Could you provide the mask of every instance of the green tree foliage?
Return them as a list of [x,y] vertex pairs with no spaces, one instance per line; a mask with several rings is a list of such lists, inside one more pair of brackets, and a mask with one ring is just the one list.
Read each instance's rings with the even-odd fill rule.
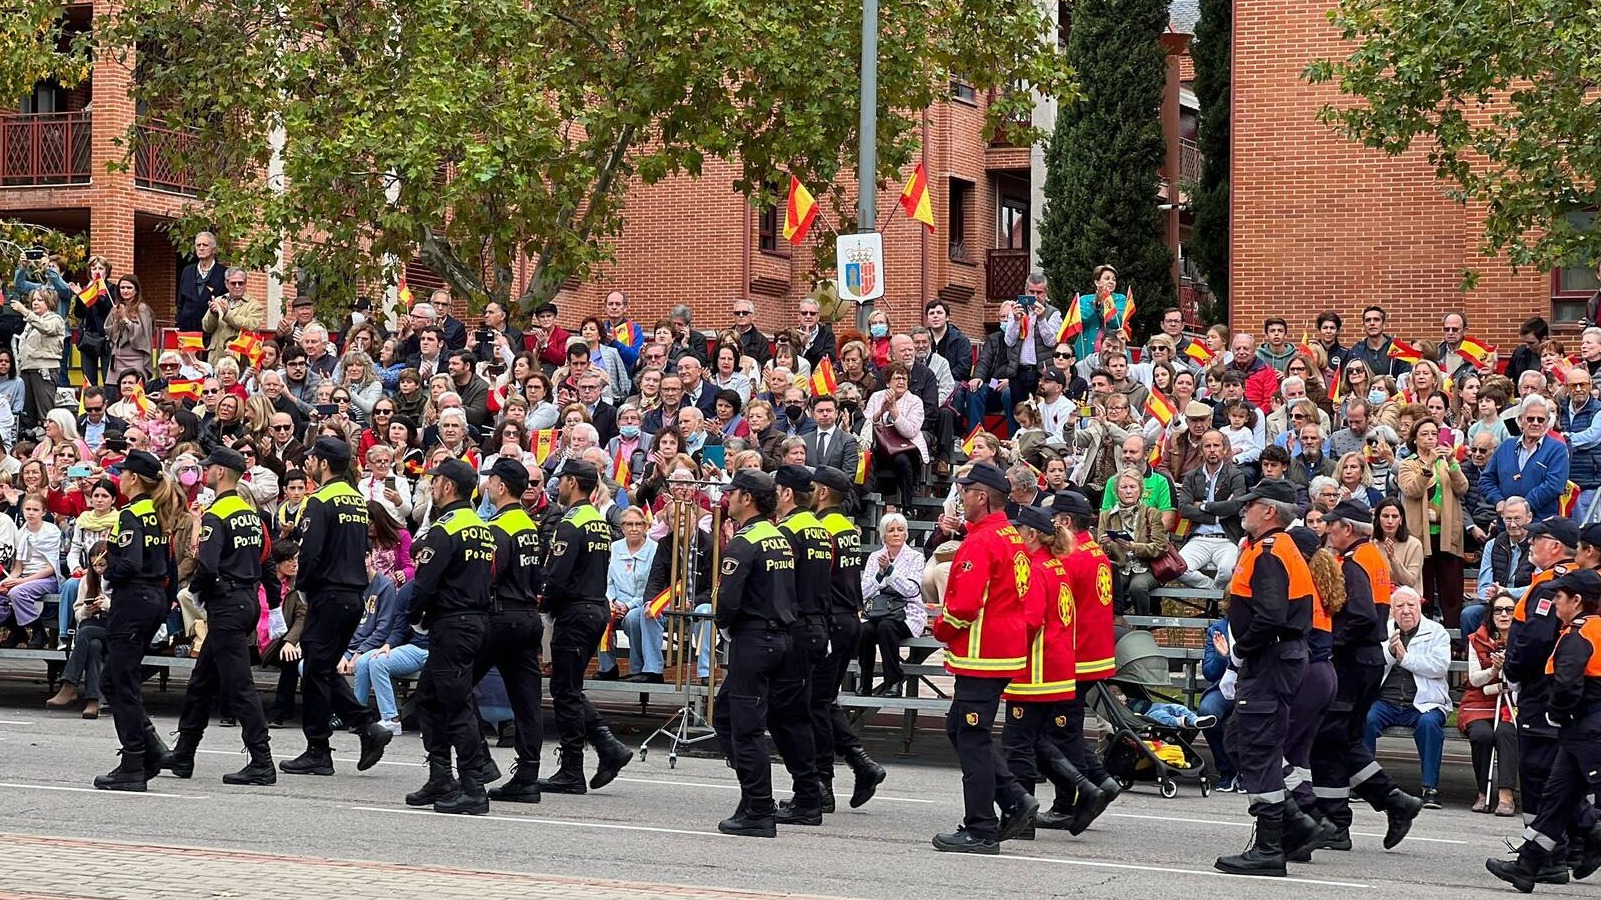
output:
[[1166,150],[1159,114],[1165,77],[1165,56],[1159,40],[1168,22],[1168,5],[1160,0],[1085,0],[1074,5],[1067,55],[1083,94],[1077,102],[1063,101],[1047,152],[1046,209],[1041,228],[1040,259],[1055,294],[1064,301],[1073,290],[1089,291],[1091,270],[1101,263],[1117,268],[1122,286],[1133,285],[1138,311],[1133,327],[1136,334],[1152,331],[1161,309],[1174,303],[1170,251],[1164,242],[1163,213],[1159,210],[1158,175]]
[[1331,23],[1354,48],[1346,58],[1313,60],[1304,73],[1311,83],[1337,83],[1340,92],[1363,102],[1328,104],[1320,118],[1351,139],[1394,156],[1422,144],[1448,194],[1458,201],[1480,203],[1487,209],[1481,250],[1487,255],[1505,254],[1513,266],[1551,267],[1560,261],[1597,261],[1601,256],[1601,229],[1576,228],[1569,215],[1601,204],[1601,52],[1601,5],[1587,0],[1343,0],[1330,14]]
[[1195,66],[1194,88],[1200,105],[1199,145],[1204,163],[1198,182],[1191,187],[1191,206],[1195,220],[1193,236],[1187,244],[1191,256],[1202,272],[1216,301],[1204,312],[1209,321],[1227,321],[1230,234],[1229,227],[1230,122],[1232,35],[1232,0],[1201,0],[1199,19],[1190,52]]
[[[602,260],[625,223],[624,199],[631,178],[650,184],[677,173],[699,175],[708,159],[740,160],[741,175],[731,187],[766,203],[791,170],[841,214],[853,200],[823,192],[855,159],[860,8],[854,0],[781,0],[757,4],[723,0],[635,3],[618,0],[235,0],[130,0],[108,40],[120,50],[160,48],[139,56],[137,94],[153,119],[193,127],[199,137],[180,163],[201,179],[200,201],[179,230],[218,229],[244,265],[272,265],[286,237],[297,247],[294,261],[306,274],[339,273],[371,284],[393,279],[389,264],[414,254],[473,302],[512,300],[529,307]],[[973,4],[957,0],[886,0],[882,6],[879,179],[895,178],[912,162],[920,110],[939,98],[952,78],[1005,92],[996,119],[1030,108],[1021,79],[1055,93],[1069,90],[1066,67],[1045,36],[1045,18],[1032,3]],[[281,145],[282,179],[266,178],[275,145]],[[525,289],[515,272],[520,254],[534,261]]]
[[86,35],[74,35],[67,32],[63,4],[54,0],[13,0],[0,11],[0,96],[7,98],[6,103],[30,93],[39,81],[53,80],[68,88],[79,83],[89,74],[89,59]]

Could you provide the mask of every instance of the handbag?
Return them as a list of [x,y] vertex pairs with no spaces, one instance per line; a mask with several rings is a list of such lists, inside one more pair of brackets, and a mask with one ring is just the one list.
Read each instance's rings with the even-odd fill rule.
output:
[[897,455],[917,450],[916,444],[901,434],[893,425],[881,424],[875,424],[873,428],[875,446],[884,453],[888,455]]
[[1163,553],[1149,561],[1149,569],[1153,577],[1160,583],[1166,583],[1174,581],[1187,572],[1189,568],[1175,544],[1170,540]]
[[893,595],[883,590],[878,590],[865,601],[865,616],[867,621],[874,622],[904,616],[906,599],[897,595]]
[[95,356],[106,356],[110,350],[110,340],[104,333],[96,334],[80,329],[77,344],[82,353]]

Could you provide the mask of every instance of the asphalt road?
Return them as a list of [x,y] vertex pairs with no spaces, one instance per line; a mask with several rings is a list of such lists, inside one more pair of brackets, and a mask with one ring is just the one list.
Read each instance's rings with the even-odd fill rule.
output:
[[[38,687],[12,684],[0,686],[0,831],[247,850],[308,856],[754,890],[766,893],[870,898],[1019,896],[1024,897],[1157,898],[1226,894],[1232,899],[1283,897],[1288,890],[1307,896],[1458,898],[1505,893],[1482,868],[1485,857],[1505,853],[1502,837],[1516,837],[1518,821],[1471,814],[1461,796],[1446,810],[1424,812],[1408,840],[1393,852],[1380,849],[1383,817],[1364,808],[1358,811],[1354,852],[1320,852],[1315,863],[1294,866],[1289,880],[1237,878],[1211,871],[1213,857],[1243,848],[1251,833],[1242,794],[1201,796],[1192,784],[1167,801],[1146,785],[1124,795],[1095,827],[1081,837],[1043,831],[1037,841],[1007,843],[1000,858],[949,856],[932,850],[929,838],[960,820],[959,775],[931,735],[926,756],[913,762],[879,751],[891,773],[878,798],[861,810],[842,809],[819,828],[784,829],[776,841],[719,836],[714,826],[738,800],[733,773],[718,760],[685,757],[671,770],[661,749],[632,764],[612,786],[582,797],[550,796],[540,805],[495,804],[489,817],[451,817],[410,810],[401,798],[425,779],[420,740],[410,732],[392,743],[384,762],[365,774],[354,771],[355,737],[335,735],[336,777],[281,777],[277,787],[228,788],[219,777],[243,764],[238,731],[214,726],[202,747],[194,780],[160,776],[143,796],[92,791],[91,778],[115,765],[116,742],[109,718],[93,722],[43,711]],[[298,731],[273,731],[275,755],[291,757],[303,747]],[[175,726],[171,692],[158,705],[158,725],[165,733]],[[1592,894],[1593,885],[1540,889],[1555,896]],[[502,769],[509,772],[512,750],[495,750]],[[787,785],[782,768],[775,766],[775,785]],[[849,773],[842,769],[840,785],[848,795]],[[622,736],[636,744],[642,731]]]

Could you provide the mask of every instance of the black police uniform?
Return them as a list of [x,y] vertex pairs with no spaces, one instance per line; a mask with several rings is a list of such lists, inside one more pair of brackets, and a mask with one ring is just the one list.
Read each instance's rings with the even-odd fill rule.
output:
[[561,766],[557,775],[539,782],[542,790],[560,793],[584,793],[583,747],[587,738],[596,748],[602,761],[590,786],[598,787],[611,779],[633,754],[619,743],[583,692],[583,675],[611,618],[606,593],[612,538],[612,527],[587,499],[569,509],[555,529],[544,573],[544,608],[553,615],[551,696],[560,743]]
[[387,743],[390,734],[377,725],[376,716],[355,699],[350,683],[336,670],[360,621],[364,608],[363,597],[368,581],[365,559],[369,549],[367,501],[347,480],[334,479],[306,498],[299,529],[301,543],[297,586],[308,605],[301,643],[303,655],[303,730],[308,742],[308,757],[281,763],[280,770],[290,774],[333,774],[329,746],[331,716],[337,715],[345,725],[363,727],[363,770],[378,761],[369,754],[370,744]]
[[860,641],[862,606],[861,575],[865,561],[858,527],[837,505],[819,511],[815,514],[831,538],[832,566],[829,581],[829,652],[813,671],[811,682],[812,696],[812,726],[817,748],[817,769],[824,786],[824,812],[831,812],[834,804],[832,789],[835,755],[845,758],[856,779],[850,806],[858,807],[865,803],[885,776],[884,770],[868,756],[838,701],[839,692]]
[[[427,532],[414,555],[416,566],[409,620],[413,627],[429,635],[429,652],[419,680],[416,695],[430,770],[429,785],[438,790],[437,780],[442,774],[448,782],[452,747],[455,751],[460,788],[432,798],[436,811],[483,813],[489,808],[483,785],[477,777],[484,767],[475,706],[472,701],[476,665],[487,641],[491,605],[490,588],[496,545],[489,528],[464,499],[446,505]],[[408,804],[422,805],[410,794]]]
[[104,695],[111,704],[114,723],[121,748],[122,759],[117,771],[94,780],[96,788],[143,791],[147,780],[159,771],[162,746],[142,705],[142,658],[172,605],[168,589],[173,566],[168,542],[150,497],[140,497],[120,513],[108,546],[106,585],[117,594],[108,617],[106,640],[107,658],[102,677]]
[[502,675],[514,716],[517,769],[513,781],[490,792],[490,800],[537,801],[539,757],[543,737],[541,652],[544,626],[537,604],[542,579],[542,553],[537,525],[516,500],[498,510],[488,522],[496,546],[492,586],[493,608],[488,639],[474,669],[474,682],[480,681],[492,666]]
[[775,815],[769,759],[762,733],[767,729],[772,682],[780,675],[790,643],[789,632],[797,619],[795,605],[795,557],[788,538],[772,523],[755,515],[741,524],[726,548],[720,568],[720,586],[715,614],[718,627],[729,637],[727,671],[718,693],[712,722],[726,756],[737,774],[742,794],[741,805],[747,817],[770,822]]
[[828,655],[828,591],[810,588],[828,584],[832,569],[832,546],[829,534],[810,511],[797,509],[778,521],[778,526],[788,539],[794,556],[793,585],[797,618],[790,630],[790,644],[783,666],[773,682],[767,727],[792,779],[794,797],[784,815],[807,818],[822,811],[821,784],[816,767],[817,749],[811,717],[811,676]]
[[[273,783],[274,777],[266,719],[251,670],[251,652],[261,614],[259,592],[265,571],[262,560],[267,546],[261,515],[232,489],[218,496],[201,518],[196,569],[190,589],[205,610],[209,629],[190,679],[178,725],[179,739],[174,754],[174,773],[186,778],[193,770],[194,751],[209,724],[211,708],[218,704],[239,722],[252,767],[266,769],[254,779],[226,776],[228,783]],[[276,574],[268,595],[276,594]]]

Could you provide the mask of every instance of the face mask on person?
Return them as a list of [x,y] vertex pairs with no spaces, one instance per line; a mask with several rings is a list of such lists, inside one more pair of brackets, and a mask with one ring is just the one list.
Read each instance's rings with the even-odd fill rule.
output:
[[360,326],[366,321],[366,317],[364,313],[360,312],[351,312],[351,323],[352,327]]
[[1381,404],[1387,401],[1389,398],[1387,393],[1381,389],[1370,390],[1368,397],[1369,402],[1375,404]]
[[788,419],[793,422],[799,421],[803,418],[805,410],[803,406],[794,404],[785,406],[785,412]]
[[192,469],[184,469],[178,473],[178,479],[180,483],[186,487],[194,486],[199,480],[199,472]]
[[839,404],[840,411],[847,417],[854,419],[859,409],[859,404],[854,401],[844,401]]
[[888,326],[884,324],[872,324],[870,327],[870,333],[872,337],[881,338],[888,336]]
[[618,430],[624,438],[631,439],[637,438],[641,432],[641,427],[638,425],[621,425]]

